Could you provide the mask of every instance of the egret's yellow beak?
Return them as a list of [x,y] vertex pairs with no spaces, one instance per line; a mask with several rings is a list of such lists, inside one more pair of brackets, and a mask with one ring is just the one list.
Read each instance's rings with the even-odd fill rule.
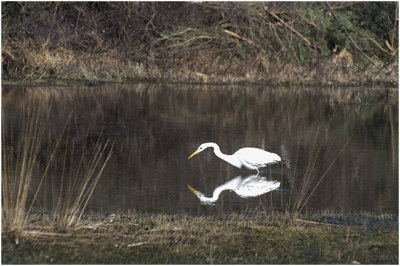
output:
[[193,154],[188,157],[189,160],[191,158],[198,153],[198,150],[196,150]]
[[197,197],[199,192],[192,187],[188,184],[187,183],[187,186]]

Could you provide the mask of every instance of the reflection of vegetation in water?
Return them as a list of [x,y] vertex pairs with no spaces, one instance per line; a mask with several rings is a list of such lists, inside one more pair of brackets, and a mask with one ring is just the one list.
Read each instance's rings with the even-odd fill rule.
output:
[[[53,212],[50,221],[50,225],[59,229],[64,229],[77,224],[112,153],[108,139],[104,144],[101,138],[88,146],[84,143],[80,143],[78,152],[76,149],[74,141],[70,134],[70,116],[62,123],[65,123],[60,132],[53,134],[50,126],[48,130],[51,103],[44,101],[34,104],[30,102],[17,114],[21,116],[16,120],[14,115],[3,111],[2,153],[3,158],[2,171],[2,231],[9,233],[20,233],[26,226],[30,211],[41,209]],[[50,190],[49,197],[44,196],[42,205],[38,201],[41,193],[47,188],[46,183],[51,183]]]
[[[152,176],[141,180],[139,185],[130,179],[125,181],[124,186],[140,187],[142,193],[149,191],[162,191],[169,186],[168,179],[155,177],[154,169],[166,176],[175,176],[174,185],[186,188],[187,180],[183,177],[188,166],[186,161],[176,156],[184,153],[187,159],[188,151],[199,145],[199,138],[205,141],[212,140],[221,144],[228,154],[244,146],[256,146],[284,156],[283,168],[294,167],[294,160],[299,143],[299,155],[298,163],[299,171],[307,166],[308,158],[303,156],[312,153],[311,149],[317,128],[325,128],[329,122],[329,115],[337,105],[337,110],[332,120],[326,142],[321,143],[320,152],[313,171],[324,171],[334,159],[350,136],[355,135],[333,167],[318,189],[325,197],[320,200],[318,196],[311,198],[311,203],[320,206],[321,202],[335,208],[351,208],[345,201],[354,197],[354,189],[360,194],[355,200],[361,209],[379,207],[383,200],[393,202],[384,197],[379,201],[367,196],[379,187],[379,193],[386,193],[396,186],[396,178],[389,180],[387,176],[396,176],[397,168],[392,157],[398,157],[397,151],[392,152],[392,145],[387,140],[393,132],[397,140],[397,104],[372,105],[361,105],[354,94],[343,102],[337,102],[337,88],[333,96],[324,91],[322,96],[306,88],[293,92],[293,88],[228,87],[204,87],[192,85],[184,87],[155,84],[121,84],[93,87],[72,86],[67,89],[62,87],[26,89],[25,97],[18,98],[18,90],[13,90],[3,96],[3,103],[14,111],[22,107],[28,98],[35,102],[45,99],[56,104],[52,104],[49,121],[56,121],[51,125],[53,133],[56,137],[62,127],[56,124],[67,119],[67,110],[74,110],[75,116],[71,118],[70,135],[78,136],[74,141],[76,146],[83,142],[86,134],[91,138],[98,139],[98,128],[103,128],[102,135],[115,138],[115,155],[105,171],[108,176]],[[206,188],[209,183],[206,168],[215,167],[219,164],[211,161],[206,164],[190,164],[191,170],[199,172],[198,185]],[[225,183],[227,176],[232,177],[230,168],[222,165],[221,172],[214,177],[217,183]],[[99,184],[103,190],[119,185],[110,178]],[[384,183],[372,177],[371,173],[385,178]],[[136,202],[141,200],[137,193],[130,193]],[[362,150],[367,146],[380,148],[372,151]],[[175,199],[172,192],[165,195],[171,200]],[[177,175],[176,169],[182,169],[182,175]],[[358,89],[344,88],[345,91],[357,91]],[[375,136],[370,138],[363,138],[364,134]],[[327,104],[331,99],[335,99],[333,105]],[[383,143],[375,143],[376,139],[381,139]],[[389,110],[393,110],[391,121]],[[361,98],[364,103],[369,98]],[[167,209],[172,207],[159,205]],[[123,161],[124,167],[119,166]]]

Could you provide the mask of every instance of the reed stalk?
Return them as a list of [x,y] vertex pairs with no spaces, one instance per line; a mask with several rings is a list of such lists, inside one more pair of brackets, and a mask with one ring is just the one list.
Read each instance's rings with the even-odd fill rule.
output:
[[[296,198],[293,203],[291,207],[292,197],[290,195],[288,207],[291,210],[286,210],[290,215],[292,220],[296,220],[318,187],[324,179],[332,167],[343,152],[351,140],[352,136],[348,138],[343,146],[324,172],[317,179],[317,174],[314,173],[316,163],[321,151],[323,141],[327,138],[330,126],[337,109],[335,109],[332,116],[330,118],[326,128],[322,137],[318,145],[320,130],[318,129],[315,134],[311,151],[308,161],[306,169],[301,182],[299,192]],[[293,178],[293,186],[296,177],[297,165],[298,158],[299,154],[299,143],[298,148],[296,161]],[[313,182],[316,185],[312,186]]]
[[[14,235],[21,233],[29,222],[30,214],[37,203],[38,195],[45,192],[42,188],[53,168],[53,171],[51,186],[51,199],[53,203],[51,209],[52,216],[49,226],[58,229],[66,229],[77,225],[91,197],[104,169],[112,154],[114,145],[109,139],[104,142],[102,138],[98,138],[92,153],[86,151],[86,139],[77,165],[75,157],[74,143],[68,131],[66,139],[65,136],[72,113],[69,116],[56,142],[52,144],[50,136],[46,142],[43,138],[49,117],[48,107],[40,106],[36,108],[28,108],[25,123],[17,133],[13,134],[13,128],[7,128],[3,116],[2,123],[2,157],[2,232]],[[50,152],[41,174],[37,159],[42,147],[46,144]],[[60,184],[56,185],[54,181],[56,173],[54,169],[57,162],[61,162]],[[32,179],[39,176],[40,180],[37,185],[33,184]],[[64,150],[60,151],[62,145]]]
[[[22,134],[18,139],[14,139],[15,137],[12,133],[8,134],[7,129],[4,124],[4,116],[2,120],[2,140],[3,144],[2,151],[3,160],[2,171],[2,231],[13,233],[19,233],[23,228],[27,219],[27,213],[26,209],[28,202],[28,198],[31,187],[31,183],[34,170],[36,170],[36,166],[38,155],[40,149],[45,127],[40,126],[41,119],[47,121],[48,117],[48,113],[41,114],[41,109],[39,106],[37,109],[33,108],[27,111],[27,119],[21,130]],[[16,160],[14,160],[14,154],[16,154]]]
[[[99,139],[96,144],[92,155],[91,156],[87,165],[81,164],[82,160],[81,159],[77,168],[72,161],[73,155],[73,150],[70,156],[71,160],[69,177],[65,195],[63,195],[64,184],[61,181],[60,193],[57,204],[57,208],[53,212],[53,220],[52,224],[59,229],[65,229],[69,227],[73,227],[77,225],[91,197],[103,171],[107,163],[111,157],[114,144],[111,144],[111,148],[108,152],[106,151],[110,146],[110,140],[108,139],[105,144],[102,144]],[[64,204],[60,204],[63,200]],[[78,193],[74,194],[76,190]]]

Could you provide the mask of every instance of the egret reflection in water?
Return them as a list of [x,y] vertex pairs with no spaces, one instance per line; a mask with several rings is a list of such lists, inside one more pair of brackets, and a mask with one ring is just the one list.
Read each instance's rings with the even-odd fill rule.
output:
[[218,200],[219,196],[223,191],[228,190],[234,191],[239,197],[243,198],[256,197],[274,190],[278,189],[281,183],[277,181],[267,180],[266,177],[260,176],[257,173],[256,175],[238,176],[219,186],[214,189],[212,197],[205,196],[202,192],[198,191],[189,185],[187,185],[190,190],[200,199],[200,203],[206,205],[214,205],[217,200]]

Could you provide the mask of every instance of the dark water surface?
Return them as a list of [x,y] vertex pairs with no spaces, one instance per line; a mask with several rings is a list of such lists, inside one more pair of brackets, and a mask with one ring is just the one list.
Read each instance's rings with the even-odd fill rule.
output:
[[[57,156],[49,171],[49,175],[43,183],[43,192],[38,195],[38,204],[50,209],[54,204],[54,198],[67,189],[60,189],[60,183],[65,182],[72,168],[66,161],[87,161],[86,156],[91,156],[90,150],[97,141],[104,142],[108,139],[114,141],[114,153],[104,170],[86,210],[108,212],[131,210],[170,213],[185,211],[194,214],[239,212],[260,209],[291,209],[302,197],[304,202],[320,179],[322,179],[303,211],[329,210],[346,212],[369,211],[398,213],[398,105],[374,104],[365,102],[362,96],[358,102],[350,104],[337,104],[335,100],[345,96],[351,89],[330,89],[338,91],[332,94],[323,93],[323,89],[301,89],[280,87],[214,86],[155,84],[110,84],[98,86],[74,85],[60,86],[6,87],[2,95],[3,126],[9,137],[3,139],[3,149],[20,145],[21,132],[30,111],[42,105],[44,117],[39,126],[46,127],[36,166],[32,186],[38,185],[51,153],[51,146],[55,144],[70,116],[67,129],[62,136],[65,143],[58,148]],[[269,172],[258,175],[257,180],[280,182],[280,189],[252,197],[241,198],[237,193],[227,190],[222,192],[214,205],[202,205],[197,197],[189,190],[188,185],[210,197],[215,188],[232,180],[250,180],[254,172],[237,169],[214,156],[210,148],[187,161],[188,156],[194,152],[201,143],[210,141],[218,143],[223,153],[231,154],[243,147],[258,147],[282,156],[282,162],[265,168]],[[72,147],[74,151],[72,155],[64,152]],[[16,157],[11,161],[17,161],[18,154],[8,153]]]

